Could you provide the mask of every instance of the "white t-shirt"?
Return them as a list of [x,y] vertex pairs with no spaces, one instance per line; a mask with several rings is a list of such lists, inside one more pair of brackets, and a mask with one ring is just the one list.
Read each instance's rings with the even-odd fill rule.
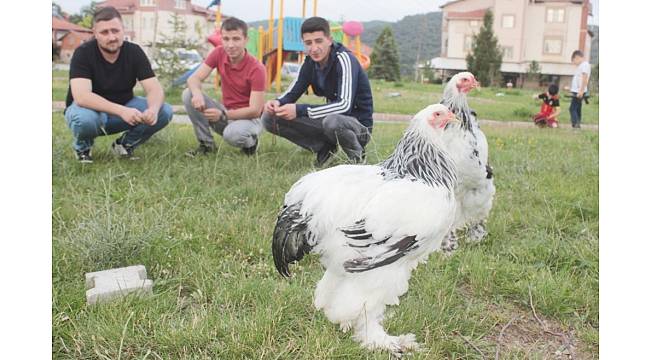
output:
[[591,72],[591,67],[587,61],[583,61],[576,70],[572,79],[571,87],[570,91],[573,92],[578,93],[583,86],[581,85],[582,79],[582,75],[583,73],[587,74],[588,80]]

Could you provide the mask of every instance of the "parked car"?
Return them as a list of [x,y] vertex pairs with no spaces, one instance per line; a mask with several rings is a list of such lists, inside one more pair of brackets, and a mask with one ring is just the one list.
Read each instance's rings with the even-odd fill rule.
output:
[[285,62],[282,67],[281,74],[286,77],[294,78],[298,77],[299,72],[300,68],[300,64],[294,63]]
[[[197,50],[189,50],[182,48],[178,48],[174,50],[179,58],[181,64],[184,69],[188,70],[192,69],[203,62],[203,59]],[[170,56],[170,51],[166,49],[160,49],[157,57],[165,57]],[[155,58],[151,60],[152,69],[156,70],[159,66]]]

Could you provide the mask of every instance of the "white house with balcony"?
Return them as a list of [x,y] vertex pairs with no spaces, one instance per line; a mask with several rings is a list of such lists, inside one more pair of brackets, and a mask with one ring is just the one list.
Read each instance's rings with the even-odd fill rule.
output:
[[591,36],[587,29],[587,20],[592,11],[588,0],[455,0],[440,6],[443,12],[441,44],[441,56],[430,60],[429,65],[444,79],[456,73],[467,69],[465,57],[471,49],[473,36],[479,32],[485,12],[489,9],[493,12],[494,18],[493,30],[504,53],[501,69],[504,83],[510,80],[517,86],[523,86],[525,82],[525,75],[532,61],[537,61],[540,65],[544,82],[558,83],[561,87],[569,84],[575,69],[570,58],[574,50],[582,50],[588,61],[590,52]]

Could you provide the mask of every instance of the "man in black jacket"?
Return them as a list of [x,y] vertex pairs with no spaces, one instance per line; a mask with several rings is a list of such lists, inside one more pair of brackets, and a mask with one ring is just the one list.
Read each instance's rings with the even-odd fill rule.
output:
[[[267,130],[317,154],[315,165],[321,168],[336,150],[339,143],[352,163],[364,162],[365,155],[365,146],[369,142],[373,124],[373,105],[371,89],[367,76],[356,59],[348,49],[332,40],[328,21],[319,17],[313,17],[304,21],[301,28],[301,34],[307,56],[300,69],[298,76],[285,92],[277,99],[268,101],[265,105],[262,121]],[[295,103],[311,84],[315,95],[325,97],[328,103],[319,105],[299,104]]]

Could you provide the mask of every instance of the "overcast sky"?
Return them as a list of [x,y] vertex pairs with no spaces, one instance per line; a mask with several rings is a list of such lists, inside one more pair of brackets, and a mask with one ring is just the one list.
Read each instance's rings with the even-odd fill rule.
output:
[[[447,0],[318,0],[318,15],[333,20],[355,20],[364,21],[375,20],[396,21],[408,15],[420,14],[439,10],[439,6],[449,1]],[[240,18],[246,21],[264,20],[268,18],[270,10],[270,0],[222,0],[222,13]],[[90,4],[90,0],[58,0],[56,1],[67,13],[78,13],[81,7]],[[301,16],[302,0],[284,0],[284,10],[285,16]],[[598,0],[592,0],[594,16],[588,22],[598,24]],[[313,12],[312,8],[313,0],[307,0],[307,16],[311,16]],[[192,3],[203,6],[209,4],[211,0],[192,0]],[[275,11],[273,16],[278,17],[280,0],[274,0]]]

